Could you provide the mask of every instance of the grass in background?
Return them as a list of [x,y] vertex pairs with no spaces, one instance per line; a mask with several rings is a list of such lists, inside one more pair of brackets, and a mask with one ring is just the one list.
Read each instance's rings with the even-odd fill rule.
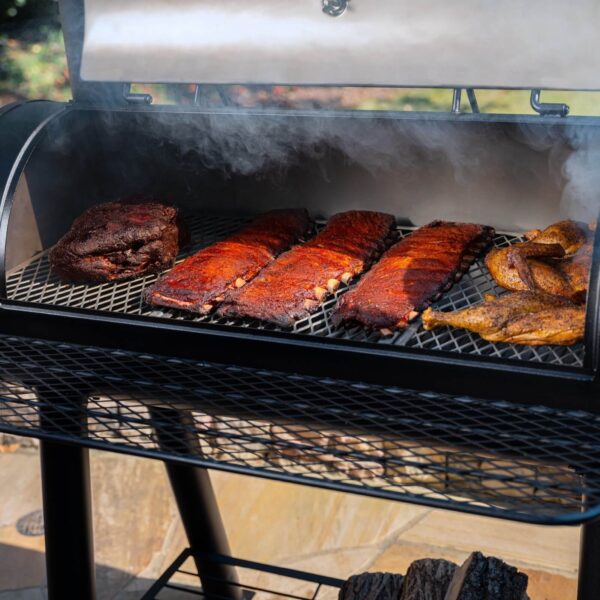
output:
[[[367,110],[443,111],[450,111],[452,102],[452,90],[443,89],[404,89],[398,91],[397,96],[381,98],[374,98],[361,103],[359,108]],[[476,95],[481,112],[503,114],[530,114],[534,113],[530,106],[530,91],[524,90],[492,90],[476,90]],[[570,115],[600,115],[600,92],[578,92],[542,91],[542,102],[559,102],[568,104],[571,109]],[[469,110],[465,91],[463,92],[462,105],[464,110]]]

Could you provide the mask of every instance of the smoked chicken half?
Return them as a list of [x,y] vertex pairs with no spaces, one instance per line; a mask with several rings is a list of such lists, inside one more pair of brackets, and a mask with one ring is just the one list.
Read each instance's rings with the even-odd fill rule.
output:
[[585,307],[574,304],[567,299],[543,293],[527,292],[516,292],[500,296],[486,295],[485,300],[479,304],[461,310],[445,312],[428,309],[422,315],[424,328],[428,330],[443,326],[448,326],[466,329],[478,333],[483,339],[494,342],[507,342],[534,346],[551,344],[558,345],[571,345],[583,340],[585,321]]
[[585,301],[589,278],[593,240],[592,230],[586,225],[568,219],[554,224],[542,231],[536,230],[526,233],[527,241],[502,248],[495,248],[488,253],[485,260],[486,265],[491,275],[500,286],[511,291],[538,291],[566,298],[578,303]]

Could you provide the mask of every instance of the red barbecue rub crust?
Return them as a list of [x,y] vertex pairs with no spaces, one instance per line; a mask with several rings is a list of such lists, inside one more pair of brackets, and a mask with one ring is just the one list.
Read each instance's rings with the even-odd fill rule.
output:
[[53,272],[66,280],[86,282],[97,282],[118,281],[157,272],[172,265],[181,247],[185,243],[186,235],[178,222],[177,209],[157,202],[142,202],[125,201],[106,203],[91,207],[76,219],[67,233],[50,251],[49,259]]
[[315,311],[327,295],[336,289],[342,279],[346,281],[367,269],[385,248],[394,228],[395,220],[392,215],[366,211],[351,211],[334,215],[327,225],[315,238],[303,245],[295,247],[281,256],[264,270],[249,285],[228,294],[218,313],[224,316],[248,317],[270,322],[286,327]]
[[358,285],[343,296],[333,314],[333,322],[337,324],[346,320],[356,321],[368,327],[393,329],[405,326],[410,319],[411,313],[423,310],[436,294],[450,286],[458,274],[466,271],[479,251],[491,240],[494,230],[483,225],[436,221],[419,229],[390,248]]
[[310,224],[308,213],[303,209],[292,209],[288,210],[275,210],[262,215],[238,232],[201,250],[177,265],[144,292],[144,300],[150,304],[206,314],[218,303],[222,300],[227,291],[250,280],[279,254],[287,249],[308,231]]

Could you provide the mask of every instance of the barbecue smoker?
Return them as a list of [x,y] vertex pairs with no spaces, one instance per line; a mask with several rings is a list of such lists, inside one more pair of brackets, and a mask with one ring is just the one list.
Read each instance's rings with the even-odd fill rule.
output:
[[[132,0],[61,0],[61,6],[74,100],[67,104],[38,101],[13,104],[0,110],[0,182],[2,194],[0,237],[0,430],[41,438],[49,597],[94,598],[87,448],[98,448],[165,460],[191,546],[144,597],[153,599],[188,558],[193,559],[208,596],[239,598],[233,567],[241,566],[314,582],[316,599],[326,586],[339,587],[340,580],[231,559],[205,467],[539,524],[583,524],[579,600],[595,599],[600,588],[600,473],[598,243],[594,244],[584,342],[571,346],[526,346],[487,342],[462,329],[424,330],[419,319],[392,336],[330,323],[332,307],[349,286],[343,286],[316,313],[289,329],[211,315],[196,317],[145,305],[141,293],[156,277],[93,285],[63,283],[49,271],[48,251],[85,209],[100,202],[137,195],[167,200],[179,208],[191,230],[190,253],[233,232],[255,214],[276,207],[306,207],[319,223],[336,212],[357,207],[394,213],[401,236],[435,219],[480,222],[495,227],[494,245],[503,246],[521,239],[524,231],[570,217],[594,222],[600,204],[593,194],[594,148],[600,147],[600,120],[568,116],[568,106],[543,102],[541,89],[600,89],[597,56],[599,16],[591,0],[566,13],[535,0],[517,10],[509,1],[474,9],[470,2],[334,0],[191,2],[145,2],[142,10]],[[250,109],[227,103],[227,84],[359,85],[448,87],[449,113]],[[481,259],[434,306],[447,310],[476,304],[496,288]],[[528,89],[536,116],[492,115],[479,110],[476,87]],[[134,82],[196,85],[193,104],[164,106],[131,89]],[[224,105],[215,107],[206,101],[208,90],[219,90]]]

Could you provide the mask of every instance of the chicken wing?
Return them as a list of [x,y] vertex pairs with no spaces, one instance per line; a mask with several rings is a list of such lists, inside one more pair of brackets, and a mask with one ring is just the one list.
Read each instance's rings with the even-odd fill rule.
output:
[[583,339],[585,320],[585,308],[572,303],[567,299],[542,293],[529,292],[525,291],[508,294],[498,297],[487,294],[483,303],[458,311],[444,312],[427,309],[422,315],[424,328],[428,330],[443,326],[462,328],[478,333],[483,339],[494,342],[508,342],[527,345],[571,345]]
[[578,257],[582,253],[591,252],[591,232],[587,226],[570,220],[566,220],[554,224],[542,231],[535,230],[526,235],[528,241],[519,243],[503,248],[496,248],[489,252],[484,261],[491,275],[500,286],[512,291],[539,291],[568,298],[577,302],[584,301],[588,283],[590,261]]

